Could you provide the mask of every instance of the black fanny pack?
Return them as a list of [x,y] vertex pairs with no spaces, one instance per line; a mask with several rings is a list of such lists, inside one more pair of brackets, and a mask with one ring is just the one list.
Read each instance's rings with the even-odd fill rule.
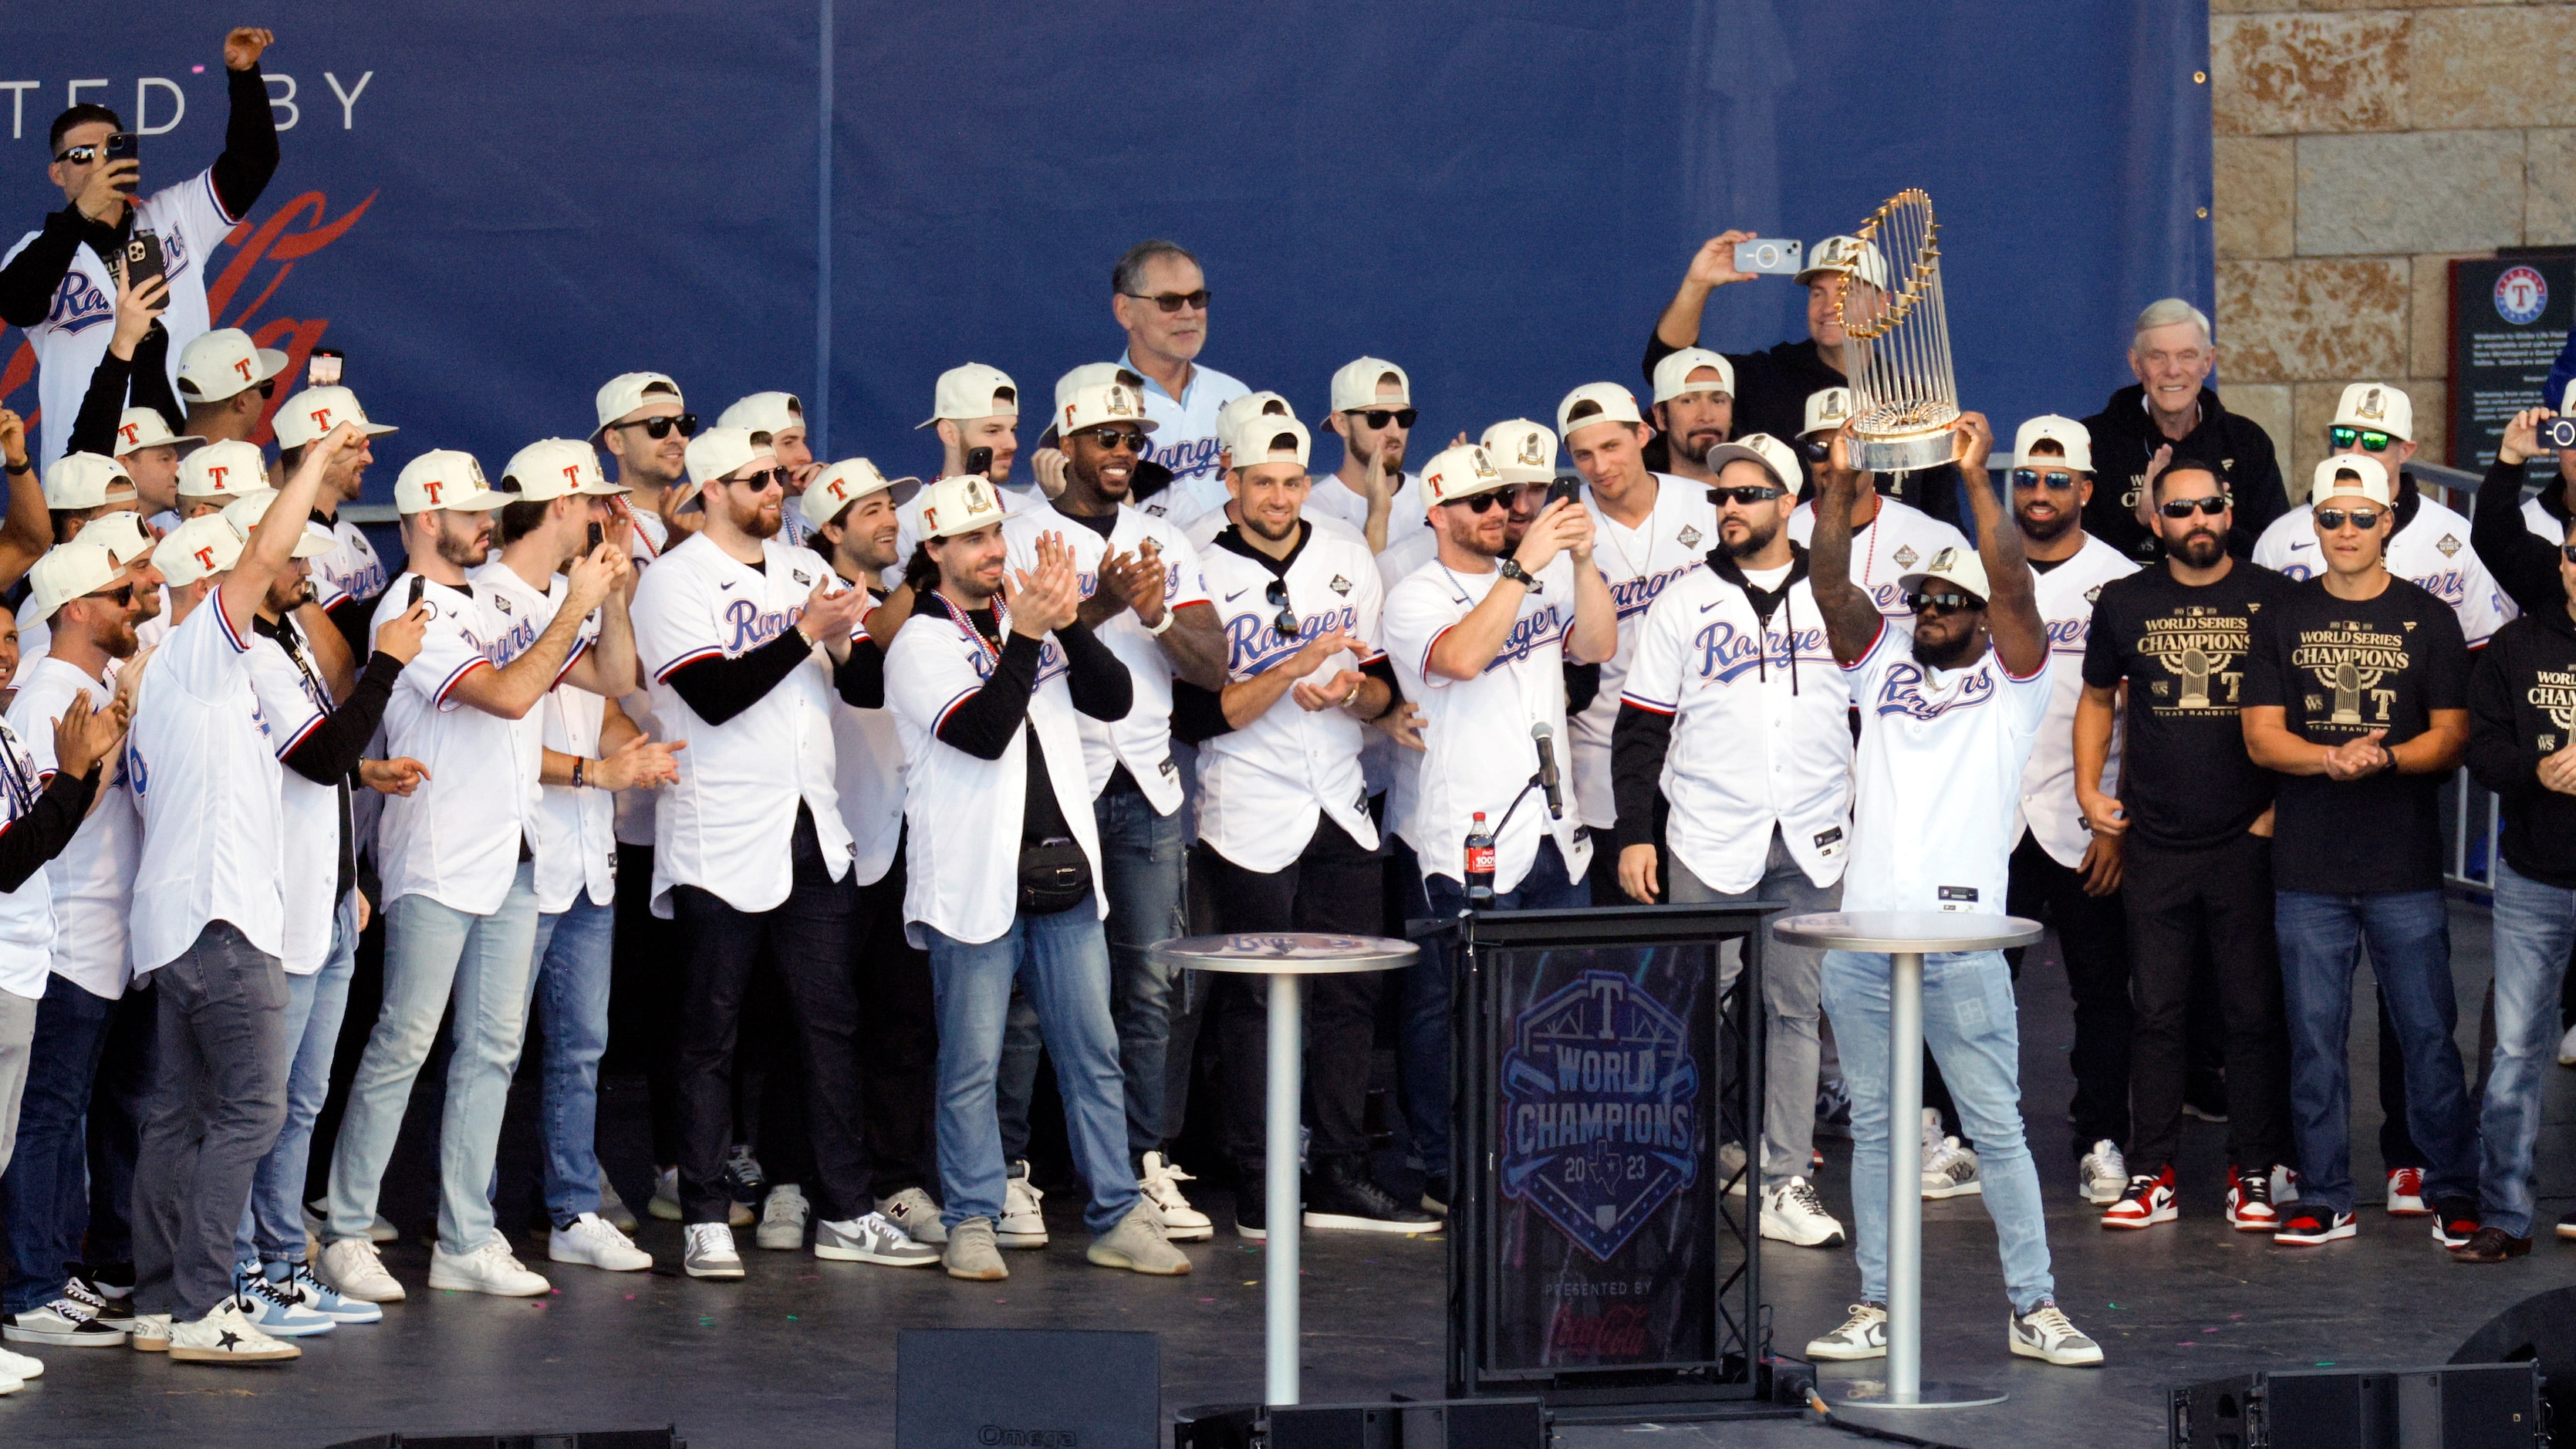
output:
[[1089,860],[1077,841],[1056,836],[1022,848],[1018,861],[1018,910],[1024,914],[1052,914],[1068,910],[1082,901],[1094,888]]

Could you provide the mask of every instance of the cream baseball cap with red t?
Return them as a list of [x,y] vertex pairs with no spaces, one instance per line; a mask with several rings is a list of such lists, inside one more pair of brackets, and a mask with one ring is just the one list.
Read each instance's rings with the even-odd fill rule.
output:
[[229,439],[206,444],[190,453],[181,463],[176,493],[183,499],[228,501],[269,486],[266,465],[259,449],[248,442]]
[[1435,455],[1424,467],[1420,476],[1423,497],[1427,506],[1435,506],[1462,499],[1518,486],[1514,481],[1505,477],[1482,446],[1470,444],[1450,447]]
[[850,506],[875,493],[889,492],[898,508],[922,490],[922,481],[913,476],[890,480],[867,458],[855,458],[830,464],[812,479],[796,503],[808,526],[818,529],[839,519]]
[[256,347],[248,333],[236,328],[216,328],[201,334],[184,346],[174,387],[183,402],[194,404],[221,401],[279,375],[289,365],[285,352]]
[[167,445],[177,447],[183,457],[195,447],[208,441],[200,435],[173,435],[159,410],[149,407],[130,407],[121,412],[114,446],[116,456],[120,458],[145,448]]
[[539,502],[576,494],[587,496],[624,496],[632,491],[626,486],[608,482],[601,471],[596,451],[579,439],[541,439],[520,449],[508,461],[501,481],[504,491],[515,495],[516,501]]
[[188,520],[159,541],[152,554],[153,566],[163,574],[169,588],[182,589],[214,574],[226,573],[237,563],[243,547],[242,540],[227,521],[214,513]]
[[[278,489],[265,489],[246,495],[225,506],[219,515],[248,545],[253,529],[264,521],[278,494]],[[338,540],[329,529],[308,517],[299,524],[299,533],[290,557],[307,560],[330,553],[337,547]]]
[[938,479],[926,489],[921,502],[921,536],[925,539],[943,539],[966,534],[1002,522],[1007,512],[993,485],[982,475],[968,474]]
[[271,421],[281,449],[301,448],[324,437],[342,423],[352,424],[368,436],[383,436],[397,431],[396,426],[372,423],[351,390],[337,385],[304,389],[282,403]]
[[395,483],[395,502],[398,513],[405,516],[434,511],[475,513],[495,511],[511,500],[509,496],[490,489],[475,457],[460,450],[433,450],[416,457],[404,466]]

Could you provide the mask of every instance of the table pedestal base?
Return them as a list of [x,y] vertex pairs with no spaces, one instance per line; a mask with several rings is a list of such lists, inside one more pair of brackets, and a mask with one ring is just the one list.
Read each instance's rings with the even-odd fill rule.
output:
[[1912,1396],[1899,1398],[1889,1383],[1880,1380],[1818,1381],[1816,1390],[1831,1406],[1872,1409],[1936,1409],[1978,1407],[2006,1402],[2007,1393],[1991,1386],[1942,1381],[1922,1382]]

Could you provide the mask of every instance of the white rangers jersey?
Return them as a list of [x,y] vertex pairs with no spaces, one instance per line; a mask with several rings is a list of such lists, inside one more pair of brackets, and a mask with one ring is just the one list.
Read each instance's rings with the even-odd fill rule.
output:
[[1707,499],[1707,486],[1664,474],[1654,474],[1655,500],[1646,518],[1634,530],[1620,524],[1601,508],[1587,486],[1583,505],[1596,522],[1593,561],[1605,578],[1617,610],[1619,633],[1618,653],[1600,666],[1600,688],[1590,706],[1572,720],[1574,789],[1584,824],[1595,830],[1607,830],[1617,821],[1609,755],[1626,669],[1647,612],[1657,596],[1675,580],[1701,566],[1717,535],[1716,509]]
[[[1872,522],[1854,532],[1851,553],[1852,580],[1867,594],[1883,617],[1911,619],[1899,578],[1946,547],[1971,548],[1962,531],[1907,504],[1881,494]],[[1796,508],[1788,526],[1791,538],[1802,546],[1812,547],[1815,508],[1811,501]]]
[[[2032,835],[2059,865],[2078,867],[2091,840],[2075,796],[2072,738],[2076,706],[2082,692],[2082,671],[2094,604],[2104,584],[2137,571],[2138,565],[2101,539],[2087,535],[2079,553],[2036,577],[2036,601],[2049,637],[2050,706],[2024,773],[2019,807]],[[2118,794],[2120,733],[2116,724],[2100,787],[2110,794]]]

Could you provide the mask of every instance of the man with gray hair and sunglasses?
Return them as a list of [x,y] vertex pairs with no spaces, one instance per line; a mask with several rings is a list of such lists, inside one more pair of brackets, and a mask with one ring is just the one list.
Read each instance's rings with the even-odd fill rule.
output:
[[1217,417],[1224,404],[1250,390],[1238,379],[1195,364],[1206,339],[1210,293],[1197,257],[1175,242],[1151,238],[1130,248],[1113,267],[1113,313],[1130,341],[1118,364],[1144,377],[1145,416],[1155,425],[1150,460],[1170,470],[1171,482],[1160,491],[1134,501],[1140,510],[1184,529],[1203,513],[1222,509],[1227,501]]

